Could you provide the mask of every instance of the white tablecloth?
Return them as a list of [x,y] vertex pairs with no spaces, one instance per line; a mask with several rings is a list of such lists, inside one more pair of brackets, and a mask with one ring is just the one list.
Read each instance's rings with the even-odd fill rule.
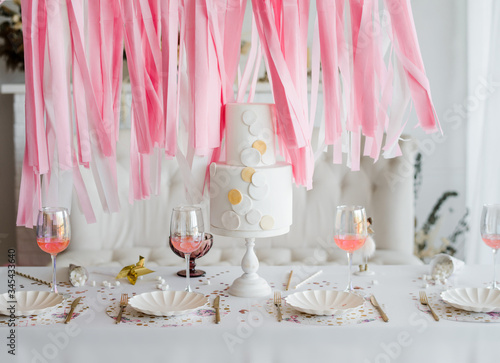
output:
[[[460,322],[442,319],[438,323],[416,303],[415,297],[422,288],[423,281],[418,278],[429,271],[427,266],[373,266],[374,277],[354,277],[354,285],[360,287],[359,293],[366,295],[374,294],[385,309],[391,321],[384,323],[378,316],[375,321],[337,326],[296,323],[289,320],[278,322],[268,298],[243,298],[223,296],[223,306],[231,310],[226,310],[219,325],[214,324],[211,316],[189,326],[175,326],[157,327],[153,317],[149,326],[139,326],[125,322],[118,325],[106,310],[118,301],[121,293],[138,293],[156,290],[157,276],[162,276],[173,290],[182,290],[186,280],[175,275],[178,268],[158,268],[155,273],[146,276],[134,286],[123,280],[120,286],[112,288],[101,287],[102,280],[113,281],[119,269],[99,268],[89,269],[91,279],[97,282],[96,287],[70,288],[60,289],[84,297],[78,310],[81,314],[66,325],[61,323],[63,319],[52,324],[31,326],[16,326],[15,331],[16,359],[7,353],[10,329],[5,323],[0,325],[0,362],[129,362],[142,360],[146,362],[309,362],[321,360],[331,362],[499,362],[500,323]],[[322,268],[323,273],[298,289],[341,289],[346,286],[347,270],[346,266],[315,267],[296,266],[292,267],[262,267],[258,273],[272,284],[273,289],[283,291],[290,269],[295,270],[292,285]],[[199,292],[209,295],[212,303],[214,291],[224,291],[242,272],[240,267],[206,267],[209,286],[205,277],[192,279],[192,286]],[[491,276],[491,266],[467,266],[449,281],[454,286],[484,286]],[[50,268],[17,267],[18,271],[30,274],[46,280],[51,280]],[[42,290],[48,287],[17,276],[17,290]],[[7,267],[0,269],[0,292],[7,292]],[[437,285],[426,288],[429,295],[436,297],[443,287]],[[68,269],[60,268],[61,280]]]

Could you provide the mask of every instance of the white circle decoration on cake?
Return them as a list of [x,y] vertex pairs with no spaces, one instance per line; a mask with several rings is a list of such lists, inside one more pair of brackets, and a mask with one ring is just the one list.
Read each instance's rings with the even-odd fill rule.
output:
[[271,230],[274,226],[274,219],[273,217],[269,215],[266,215],[262,217],[260,221],[260,227],[264,230]]
[[269,193],[269,187],[267,184],[263,186],[259,187],[254,186],[256,185],[250,184],[249,187],[249,194],[253,199],[258,200],[262,200],[266,198]]
[[252,175],[251,182],[254,186],[259,187],[260,187],[264,186],[267,182],[267,178],[264,172],[260,171],[257,171]]
[[236,230],[240,227],[241,223],[240,217],[233,211],[226,211],[221,217],[221,221],[223,226],[228,230]]
[[216,163],[214,162],[210,164],[210,174],[212,177],[216,175]]
[[256,113],[250,110],[246,110],[248,111],[243,112],[242,117],[243,122],[247,125],[251,125],[252,124],[256,121],[257,117]]
[[232,206],[232,209],[239,215],[246,215],[252,208],[252,201],[247,195],[243,195],[243,197],[240,203]]
[[262,132],[263,129],[262,124],[258,122],[255,122],[249,126],[249,130],[250,134],[251,134],[255,136],[259,136]]
[[240,155],[240,159],[243,165],[251,167],[253,166],[257,166],[260,162],[261,160],[261,156],[260,152],[256,149],[252,148],[247,148],[242,151]]
[[251,209],[246,215],[246,219],[249,224],[254,225],[258,224],[260,221],[262,217],[262,213],[259,210],[255,209]]
[[228,198],[229,202],[233,205],[239,204],[242,200],[243,196],[241,192],[237,189],[231,189],[228,193]]
[[275,160],[270,153],[265,153],[264,155],[263,153],[261,160],[263,164],[268,165],[273,165],[275,162]]

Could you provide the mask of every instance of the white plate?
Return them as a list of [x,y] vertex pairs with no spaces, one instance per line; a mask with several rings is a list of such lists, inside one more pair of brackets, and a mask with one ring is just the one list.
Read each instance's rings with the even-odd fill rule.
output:
[[182,291],[157,291],[153,292],[149,292],[134,296],[129,300],[129,304],[136,310],[150,315],[161,316],[169,316],[186,314],[196,310],[204,306],[208,303],[208,298],[199,293]]
[[[11,315],[12,313],[16,316],[20,316],[35,315],[49,311],[58,305],[63,302],[63,296],[59,294],[46,291],[19,291],[15,293],[16,304],[12,303],[8,293],[0,294],[0,314],[5,315]],[[13,305],[15,305],[15,309],[11,310],[7,310]]]
[[450,305],[456,308],[468,311],[485,313],[486,312],[500,312],[500,291],[486,288],[457,288],[445,291],[441,293],[441,298]]
[[312,290],[310,291],[297,292],[285,298],[287,304],[299,311],[306,313],[318,315],[339,315],[349,312],[358,308],[364,304],[364,300],[361,296],[348,292],[328,290]]

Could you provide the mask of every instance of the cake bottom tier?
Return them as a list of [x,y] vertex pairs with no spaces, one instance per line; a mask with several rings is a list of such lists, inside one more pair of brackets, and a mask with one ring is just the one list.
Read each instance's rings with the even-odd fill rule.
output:
[[224,163],[212,163],[210,170],[211,177],[210,184],[210,213],[211,231],[216,234],[237,237],[267,237],[280,235],[288,232],[292,221],[292,168],[290,164],[280,163],[271,166],[259,167],[246,167],[229,165]]

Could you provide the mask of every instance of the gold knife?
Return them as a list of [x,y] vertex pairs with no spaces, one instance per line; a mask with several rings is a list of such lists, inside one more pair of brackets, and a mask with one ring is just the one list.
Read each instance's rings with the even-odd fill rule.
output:
[[68,313],[64,322],[66,324],[70,321],[73,315],[73,313],[76,307],[80,301],[81,299],[81,297],[79,297],[75,299],[71,305],[71,307],[69,313]]
[[215,310],[216,314],[215,320],[216,324],[219,324],[220,320],[220,295],[217,295],[217,296],[214,300],[213,306]]
[[381,316],[384,321],[384,322],[388,322],[388,320],[389,320],[387,316],[383,310],[374,296],[375,295],[371,295],[370,300],[373,306],[377,309]]

